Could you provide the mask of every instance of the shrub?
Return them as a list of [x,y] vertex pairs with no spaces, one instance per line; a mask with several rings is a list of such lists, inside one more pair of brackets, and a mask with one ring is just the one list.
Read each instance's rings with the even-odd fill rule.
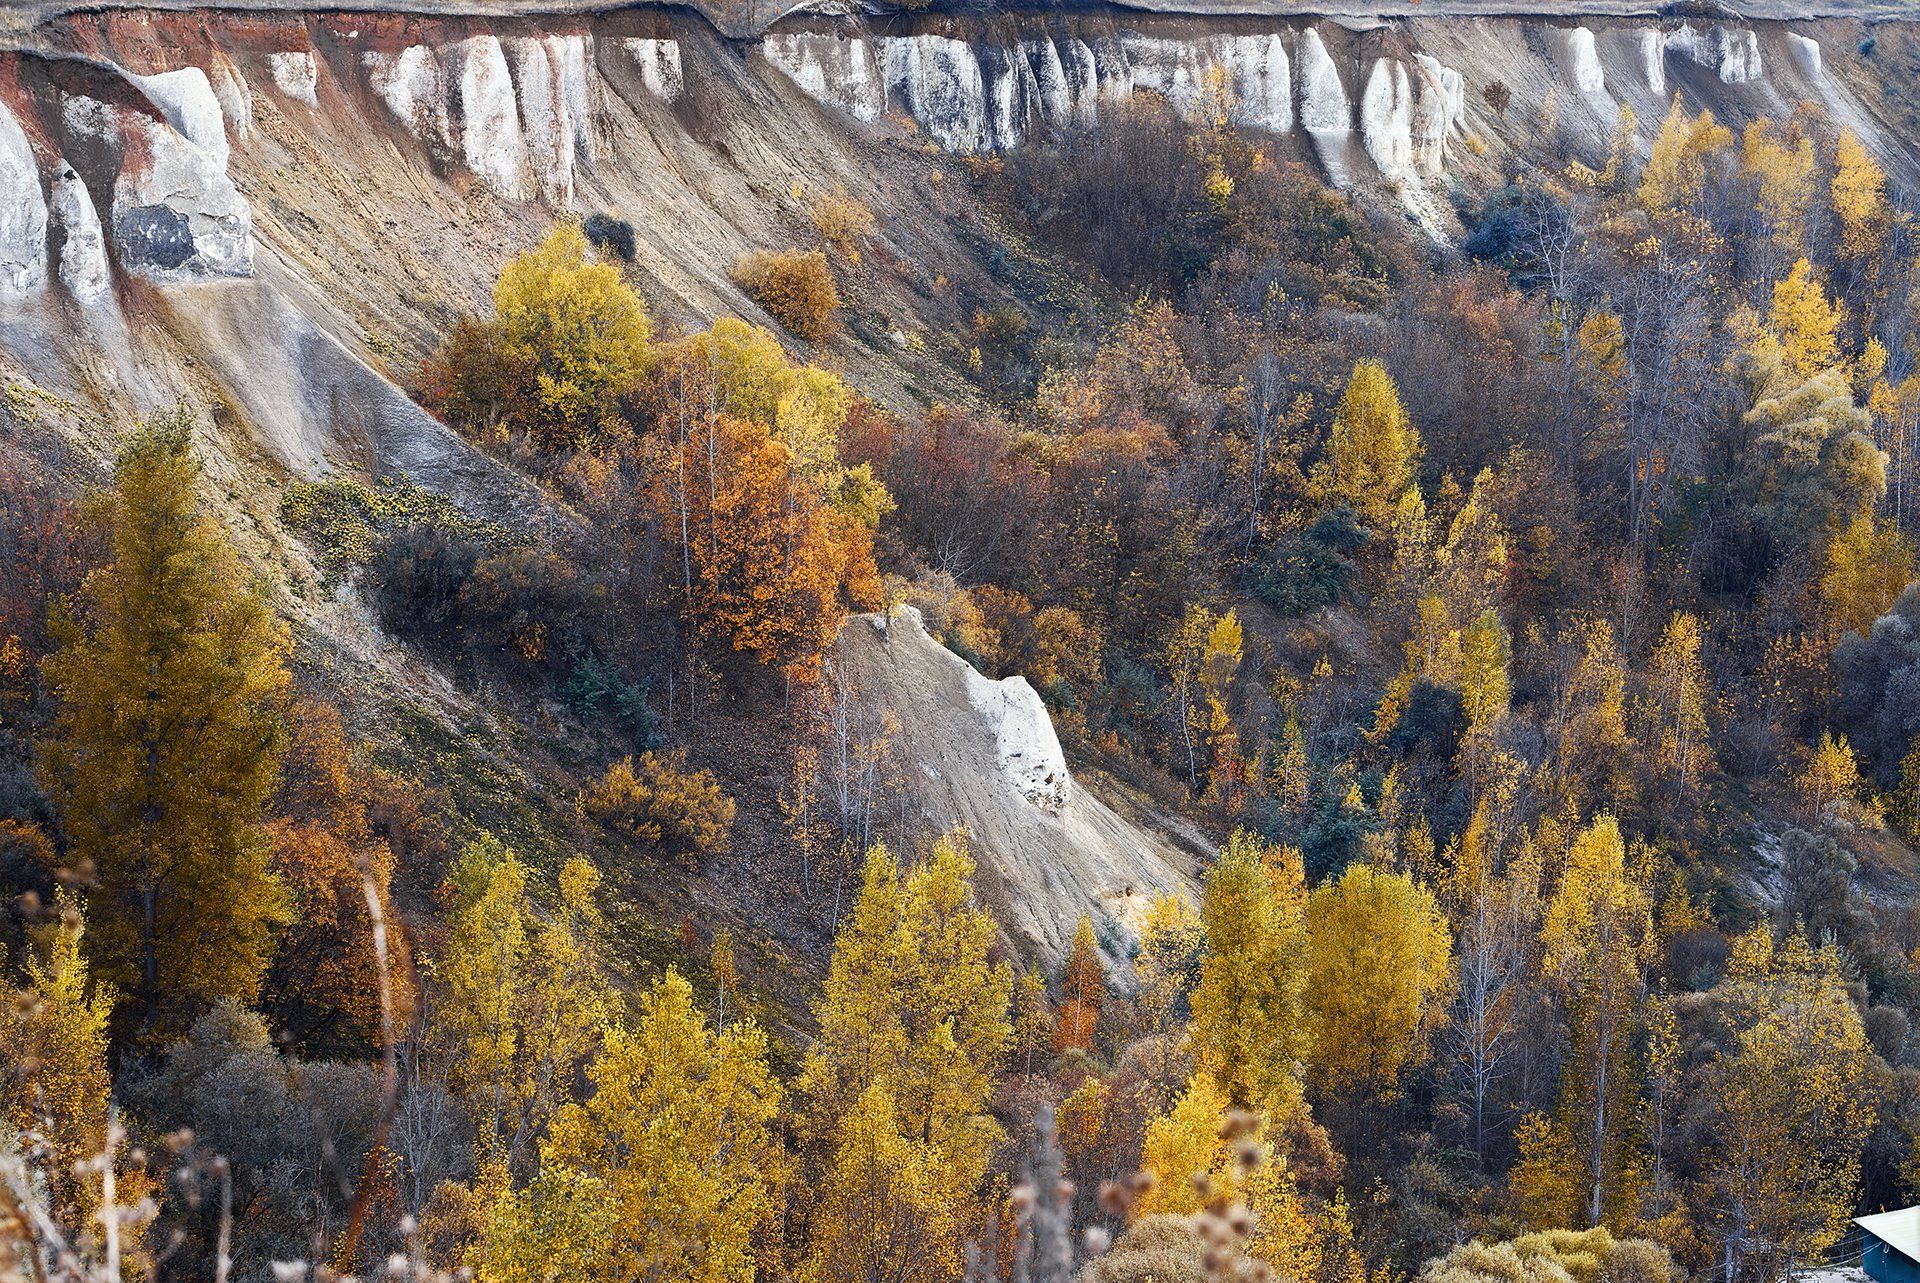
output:
[[832,193],[822,196],[815,201],[812,208],[813,222],[822,237],[850,256],[857,254],[858,246],[874,232],[875,216],[866,204],[842,189],[837,189]]
[[480,544],[432,525],[417,525],[400,530],[380,549],[371,566],[377,604],[385,626],[396,633],[415,636],[451,633],[458,623],[460,593],[482,557]]
[[632,683],[617,669],[589,651],[575,665],[563,685],[562,694],[575,715],[585,720],[598,716],[604,711],[610,711],[625,728],[636,747],[643,749],[653,747],[657,720],[648,703],[650,684],[644,679]]
[[405,482],[385,481],[374,487],[350,479],[290,484],[282,495],[279,510],[282,521],[308,544],[322,572],[323,586],[330,590],[356,569],[374,561],[389,533],[410,527],[434,526],[456,537],[492,546],[503,546],[512,539],[504,527],[468,517],[446,498]]
[[622,401],[639,386],[650,356],[651,321],[645,305],[613,265],[594,259],[582,229],[563,223],[541,245],[516,257],[505,267],[493,290],[495,319],[462,321],[423,365],[418,380],[423,403],[447,421],[492,446],[521,437],[545,453],[563,453],[623,424]]
[[702,769],[689,769],[683,752],[649,752],[617,761],[582,793],[581,805],[587,815],[607,829],[659,847],[689,865],[704,857],[726,851],[736,806],[719,787],[712,773]]
[[569,561],[545,550],[513,549],[481,560],[462,586],[459,597],[461,623],[469,641],[480,641],[512,651],[530,663],[538,663],[557,651],[564,651],[563,636],[577,628],[584,606],[578,573]]
[[1284,615],[1296,616],[1348,599],[1355,569],[1347,554],[1365,546],[1372,536],[1356,520],[1352,510],[1343,505],[1322,515],[1298,535],[1285,540],[1276,551],[1275,562],[1254,586],[1254,595]]
[[596,212],[587,217],[582,229],[590,244],[604,252],[610,252],[626,262],[632,262],[636,256],[636,240],[633,225],[627,220],[615,218],[605,213]]
[[828,260],[821,251],[791,251],[776,253],[752,253],[738,262],[732,275],[736,283],[756,300],[773,318],[797,336],[813,341],[824,341],[837,333],[840,301]]

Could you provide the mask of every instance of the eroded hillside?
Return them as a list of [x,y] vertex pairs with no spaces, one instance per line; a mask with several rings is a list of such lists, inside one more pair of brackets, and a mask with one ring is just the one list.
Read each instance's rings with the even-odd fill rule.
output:
[[[482,311],[501,266],[560,220],[605,211],[635,227],[633,277],[659,320],[692,329],[726,315],[768,319],[729,277],[744,252],[818,242],[810,211],[825,192],[856,190],[876,215],[876,233],[841,282],[850,302],[844,335],[824,345],[792,344],[886,407],[979,399],[959,329],[1006,305],[1059,320],[1093,303],[1069,273],[1030,254],[969,177],[1037,137],[1097,122],[1135,94],[1159,94],[1185,114],[1219,111],[1447,254],[1463,207],[1549,144],[1602,160],[1630,110],[1643,147],[1674,96],[1734,123],[1812,108],[1858,134],[1899,182],[1920,180],[1904,81],[1916,63],[1916,29],[1857,7],[1839,16],[1662,18],[1602,3],[1534,18],[1462,5],[1324,16],[1093,11],[875,17],[707,14],[662,9],[553,13],[114,8],[45,14],[0,62],[0,340],[22,442],[43,456],[74,445],[98,467],[121,424],[181,399],[208,409],[199,427],[222,502],[261,558],[295,566],[285,603],[317,640],[366,672],[375,700],[416,700],[445,724],[489,720],[486,702],[423,678],[418,659],[381,636],[352,594],[330,595],[278,519],[282,484],[338,476],[405,478],[516,527],[565,529],[565,506],[444,428],[402,390],[457,316]],[[1076,901],[1112,915],[1164,878],[1130,876],[1172,858],[1103,810],[1069,811],[1077,836],[1000,832],[998,900],[1021,943],[1057,957]],[[752,916],[776,898],[740,861],[714,872],[704,912]],[[920,792],[928,825],[995,823],[952,778]],[[939,738],[916,742],[915,760],[943,760]],[[1100,861],[1136,840],[1142,849],[1113,865]]]

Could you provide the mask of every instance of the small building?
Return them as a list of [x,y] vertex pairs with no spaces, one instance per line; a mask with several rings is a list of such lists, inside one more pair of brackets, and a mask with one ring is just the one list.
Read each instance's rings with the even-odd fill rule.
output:
[[1873,1283],[1920,1283],[1920,1205],[1858,1218],[1853,1222],[1863,1232],[1862,1267]]

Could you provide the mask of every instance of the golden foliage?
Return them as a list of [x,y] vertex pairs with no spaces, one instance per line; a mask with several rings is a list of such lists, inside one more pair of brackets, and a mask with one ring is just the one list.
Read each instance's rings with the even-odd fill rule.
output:
[[1335,414],[1320,477],[1321,485],[1330,500],[1347,504],[1364,524],[1384,530],[1392,520],[1401,495],[1412,485],[1423,448],[1419,434],[1407,416],[1392,378],[1378,361],[1364,360],[1356,364]]
[[595,900],[600,876],[584,859],[568,859],[559,873],[557,913],[540,920],[532,911],[525,865],[491,835],[484,835],[464,849],[448,878],[447,932],[433,962],[442,997],[434,1009],[430,1039],[445,1058],[452,1087],[466,1100],[480,1131],[476,1151],[484,1161],[514,1164],[547,1122],[570,1099],[576,1069],[594,1050],[612,1007],[608,985],[599,972],[601,920]]
[[1886,174],[1851,130],[1842,129],[1837,142],[1835,171],[1830,184],[1831,204],[1841,226],[1841,254],[1850,259],[1869,259],[1884,249],[1892,226],[1892,211],[1886,195]]
[[1298,851],[1266,846],[1245,830],[1235,831],[1207,878],[1202,916],[1207,939],[1198,985],[1192,996],[1192,1050],[1197,1066],[1208,1073],[1235,1107],[1264,1112],[1276,1124],[1295,1119],[1305,1110],[1298,1068],[1310,1050],[1305,1012],[1306,887]]
[[727,850],[736,809],[734,801],[723,792],[709,770],[688,768],[684,752],[648,752],[616,761],[581,793],[582,811],[601,825],[641,842],[654,845],[690,864]]
[[1445,1020],[1445,1003],[1453,979],[1451,935],[1433,896],[1407,876],[1356,862],[1337,879],[1318,886],[1307,903],[1306,989],[1313,1078],[1335,1096],[1373,1100],[1393,1099],[1404,1072],[1426,1060],[1433,1030]]
[[685,586],[687,615],[702,633],[799,680],[813,679],[850,606],[877,607],[880,587],[872,550],[872,531],[860,521],[831,508],[795,474],[790,451],[761,422],[722,416],[696,427],[666,466],[655,472],[656,501],[664,515],[680,522],[690,580]]
[[541,450],[556,452],[585,444],[618,422],[619,401],[634,391],[648,366],[651,325],[644,303],[612,265],[596,260],[579,226],[560,224],[541,245],[512,259],[494,288],[495,319],[463,323],[421,368],[422,399],[438,413],[484,438],[500,432],[525,435]]
[[271,955],[274,933],[287,917],[285,894],[268,869],[261,817],[274,785],[282,739],[277,710],[287,686],[288,634],[214,522],[199,511],[190,420],[184,411],[151,420],[125,441],[117,461],[114,485],[92,514],[111,551],[111,561],[86,579],[71,616],[57,622],[60,649],[42,667],[58,712],[41,748],[43,778],[61,813],[71,857],[96,869],[100,883],[91,900],[100,972],[141,1004],[146,1023],[224,994],[249,1001],[257,994]]
[[1801,258],[1793,265],[1787,277],[1774,284],[1768,322],[1769,328],[1780,343],[1786,370],[1797,379],[1803,381],[1840,363],[1838,333],[1844,320],[1844,307],[1828,300],[1807,259]]
[[838,936],[824,993],[816,1009],[820,1034],[803,1065],[798,1087],[807,1100],[802,1141],[819,1177],[811,1246],[801,1276],[824,1283],[884,1277],[913,1280],[951,1277],[959,1268],[966,1211],[1001,1131],[986,1110],[995,1077],[1014,1033],[1007,1016],[1013,981],[1008,966],[987,960],[997,930],[991,917],[973,903],[972,860],[962,839],[952,834],[937,842],[926,863],[904,875],[883,847],[868,852],[861,891]]
[[839,331],[838,310],[841,302],[831,269],[825,255],[819,251],[790,250],[776,253],[756,252],[743,257],[733,268],[733,280],[779,323],[801,338],[820,343],[831,338]]
[[1826,547],[1818,590],[1829,632],[1836,635],[1850,631],[1864,635],[1916,576],[1916,559],[1913,546],[1897,526],[1877,522],[1871,512],[1862,511],[1832,536]]
[[63,892],[42,946],[26,959],[26,988],[18,994],[0,987],[0,1081],[7,1084],[4,1120],[21,1142],[48,1184],[53,1210],[67,1224],[80,1225],[99,1205],[99,1189],[83,1164],[107,1148],[111,1086],[107,1064],[108,1026],[116,996],[110,984],[93,982],[82,946],[86,923],[75,899]]
[[875,220],[871,207],[842,188],[818,197],[812,204],[811,213],[815,227],[821,236],[850,257],[857,260],[859,249],[874,232]]
[[691,987],[671,969],[642,996],[633,1028],[612,1027],[587,1074],[594,1089],[585,1101],[561,1107],[540,1147],[540,1172],[527,1189],[506,1195],[488,1212],[481,1279],[489,1283],[529,1283],[556,1277],[556,1266],[572,1263],[572,1276],[643,1281],[664,1275],[694,1283],[750,1283],[762,1261],[756,1245],[778,1214],[787,1161],[775,1127],[782,1091],[768,1066],[766,1036],[749,1022],[716,1033],[694,1007]]

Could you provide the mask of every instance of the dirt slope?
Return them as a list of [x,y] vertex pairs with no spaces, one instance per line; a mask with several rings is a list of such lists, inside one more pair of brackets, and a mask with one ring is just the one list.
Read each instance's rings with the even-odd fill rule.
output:
[[[980,862],[978,884],[1018,956],[1056,964],[1065,958],[1080,914],[1091,913],[1101,942],[1112,960],[1122,956],[1155,893],[1194,889],[1201,839],[1174,823],[1157,832],[1126,820],[1077,778],[1060,779],[1037,801],[1019,782],[1039,774],[1071,776],[1059,758],[1035,773],[1031,757],[1049,750],[1050,724],[1034,736],[1017,720],[1030,710],[1045,711],[1022,679],[991,683],[927,633],[916,610],[898,607],[891,617],[865,616],[849,621],[834,655],[859,699],[870,713],[891,714],[898,728],[891,744],[904,803],[898,825],[911,839],[965,826]],[[1024,773],[1004,758],[1010,743],[1029,754]]]

